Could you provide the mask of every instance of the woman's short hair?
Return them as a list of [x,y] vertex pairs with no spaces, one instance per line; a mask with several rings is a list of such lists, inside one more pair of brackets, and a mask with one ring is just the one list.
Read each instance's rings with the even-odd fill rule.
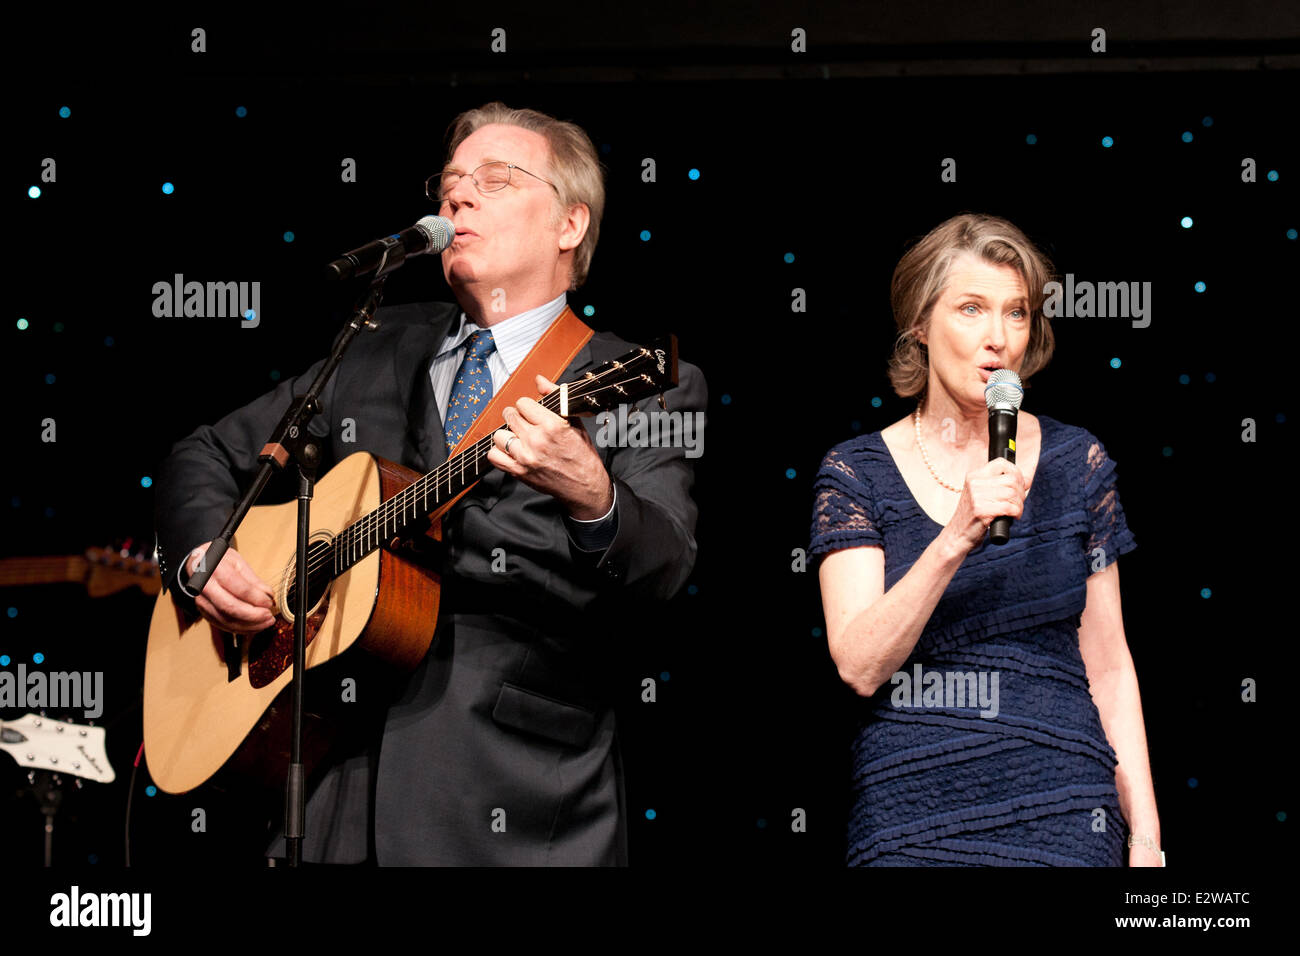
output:
[[891,304],[898,334],[887,372],[897,395],[906,399],[926,392],[929,376],[928,351],[918,338],[918,333],[927,330],[932,310],[945,288],[953,261],[965,252],[991,264],[1010,265],[1018,271],[1025,282],[1031,314],[1029,342],[1019,372],[1022,382],[1047,365],[1054,348],[1054,334],[1043,310],[1046,284],[1053,279],[1053,264],[1015,225],[999,217],[965,212],[942,223],[911,247],[898,262],[891,279]]
[[556,222],[575,204],[586,204],[590,213],[590,221],[585,236],[574,252],[569,289],[576,290],[585,282],[597,241],[605,200],[603,170],[592,142],[586,132],[574,123],[563,121],[532,109],[512,109],[497,101],[459,114],[449,127],[448,160],[467,137],[483,126],[498,124],[520,127],[540,134],[547,140],[549,155],[550,177],[557,189]]

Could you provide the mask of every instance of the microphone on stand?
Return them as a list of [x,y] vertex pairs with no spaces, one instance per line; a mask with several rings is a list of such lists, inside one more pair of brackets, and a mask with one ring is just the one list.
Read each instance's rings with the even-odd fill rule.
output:
[[343,279],[376,271],[378,275],[383,275],[401,266],[407,257],[428,253],[441,253],[454,241],[456,229],[452,221],[444,217],[428,214],[413,226],[385,238],[373,241],[346,253],[328,265],[328,278]]
[[[1014,464],[1016,459],[1015,446],[1018,412],[1023,399],[1023,388],[1019,374],[1009,369],[1000,368],[992,371],[985,388],[985,397],[989,415],[989,462],[1000,457]],[[1013,519],[1009,516],[998,516],[991,524],[989,534],[991,543],[1001,545],[1008,542]]]

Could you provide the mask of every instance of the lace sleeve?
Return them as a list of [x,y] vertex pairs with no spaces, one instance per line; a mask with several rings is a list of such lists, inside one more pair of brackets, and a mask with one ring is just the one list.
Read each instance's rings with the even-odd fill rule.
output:
[[1090,528],[1084,555],[1090,573],[1100,571],[1136,547],[1136,541],[1127,524],[1116,486],[1116,463],[1108,456],[1104,447],[1094,436],[1089,435],[1084,475],[1085,506]]
[[865,475],[860,475],[844,449],[836,447],[829,452],[823,461],[815,480],[810,553],[821,554],[845,548],[874,545],[882,546],[883,542],[874,513],[869,485]]

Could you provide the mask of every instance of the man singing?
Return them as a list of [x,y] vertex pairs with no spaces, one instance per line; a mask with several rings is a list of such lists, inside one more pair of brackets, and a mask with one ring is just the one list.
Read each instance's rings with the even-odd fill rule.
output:
[[[611,691],[602,681],[600,664],[624,630],[617,617],[677,594],[693,568],[696,554],[692,463],[679,447],[596,447],[591,419],[575,425],[527,397],[504,410],[488,459],[494,467],[443,519],[442,605],[432,648],[370,733],[335,756],[308,800],[303,859],[314,862],[396,865],[617,865],[626,863],[626,814]],[[566,293],[585,282],[604,206],[602,171],[591,141],[581,128],[537,112],[492,103],[460,115],[452,125],[447,163],[427,183],[427,192],[456,227],[456,241],[441,254],[444,274],[458,302],[387,306],[377,313],[381,328],[358,336],[321,398],[322,473],[349,454],[363,449],[425,474],[443,461],[566,306]],[[156,520],[164,584],[217,628],[249,634],[271,626],[274,593],[233,549],[226,554],[197,599],[184,586],[258,465],[258,453],[293,396],[304,394],[319,365],[177,443],[159,471]],[[611,334],[596,332],[560,379],[571,380],[633,347]],[[666,398],[686,415],[705,409],[706,387],[699,369],[681,362],[678,385]],[[546,393],[554,384],[538,375],[529,393]],[[355,442],[343,442],[343,418],[351,419]],[[168,555],[187,555],[180,568],[167,569]]]

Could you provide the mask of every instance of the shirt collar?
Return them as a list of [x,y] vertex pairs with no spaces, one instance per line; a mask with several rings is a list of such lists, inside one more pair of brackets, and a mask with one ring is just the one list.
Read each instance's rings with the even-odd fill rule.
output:
[[[560,314],[567,304],[567,293],[562,293],[548,303],[498,322],[490,327],[497,352],[510,374],[514,372],[541,336]],[[457,326],[450,332],[437,352],[439,356],[460,348],[470,335],[481,329],[462,312]]]

